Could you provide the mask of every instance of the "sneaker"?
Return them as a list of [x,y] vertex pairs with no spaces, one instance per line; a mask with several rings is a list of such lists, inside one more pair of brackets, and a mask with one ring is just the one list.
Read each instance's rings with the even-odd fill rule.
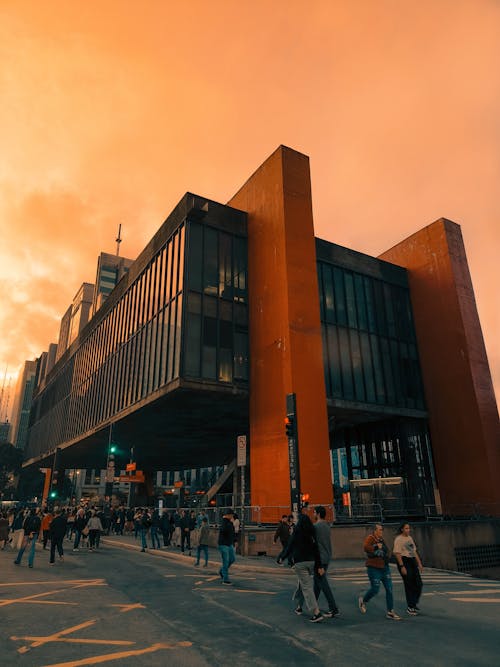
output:
[[199,563],[196,563],[195,561],[194,566],[199,566]]
[[316,613],[318,614],[314,614],[310,619],[310,622],[314,623],[323,621],[324,616],[320,613]]
[[392,620],[401,620],[401,617],[393,610],[391,610],[386,613],[386,618]]
[[20,562],[19,562],[15,560],[13,563],[16,565],[20,565]]
[[64,561],[64,557],[63,556],[59,556],[59,559],[60,561]]
[[55,562],[49,562],[50,567],[51,566],[54,566],[55,564]]
[[141,550],[141,552],[145,552],[146,551],[143,547]]
[[322,613],[325,618],[337,618],[341,615],[340,614],[339,610],[333,611],[330,610],[330,611]]
[[407,607],[406,612],[408,615],[413,616],[419,615],[418,614],[418,613],[415,609],[411,607]]
[[206,563],[202,566],[205,567],[209,566],[208,565],[208,563]]
[[302,608],[301,606],[297,606],[294,611],[296,613],[294,614],[301,615],[303,612]]
[[416,604],[413,608],[414,611],[418,613],[421,611],[419,607]]
[[365,614],[367,610],[366,605],[362,596],[361,595],[358,599],[358,607],[361,613],[364,614]]
[[222,584],[227,585],[232,585],[233,583],[232,581],[228,580],[224,580],[223,579]]
[[80,550],[77,548],[73,548],[73,552],[77,552]]

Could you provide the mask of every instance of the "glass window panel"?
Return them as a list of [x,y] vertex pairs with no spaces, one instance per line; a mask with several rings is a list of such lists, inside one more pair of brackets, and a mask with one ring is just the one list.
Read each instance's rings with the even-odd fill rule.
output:
[[168,361],[167,364],[167,382],[169,382],[173,379],[174,371],[174,360],[175,338],[177,300],[173,299],[170,305],[169,339]]
[[235,332],[234,337],[234,377],[241,380],[248,380],[248,338],[247,333]]
[[175,298],[178,290],[178,266],[179,244],[179,235],[177,232],[172,239],[173,248],[172,253],[172,298]]
[[357,331],[351,329],[349,332],[351,352],[352,369],[353,371],[355,396],[358,401],[366,401],[363,377],[363,371],[361,353],[358,335]]
[[349,346],[348,332],[347,329],[339,328],[338,330],[339,342],[340,360],[342,376],[343,396],[346,400],[354,399],[354,390],[351,363],[351,354]]
[[203,285],[205,294],[217,296],[218,292],[218,245],[217,232],[211,228],[207,227],[204,230],[204,268]]
[[397,341],[391,340],[390,343],[390,352],[392,364],[394,383],[396,405],[404,405],[404,392],[401,380],[401,365],[399,355],[399,346]]
[[233,240],[234,259],[233,266],[233,272],[234,300],[240,302],[247,302],[247,244],[246,239],[238,237],[234,237]]
[[200,377],[201,338],[201,299],[200,295],[193,292],[189,293],[186,325],[184,359],[184,371],[186,375],[194,377]]
[[338,398],[342,397],[341,363],[340,358],[338,336],[338,330],[336,326],[328,326],[327,331],[328,353],[330,365],[330,381],[332,392],[332,396]]
[[323,263],[322,274],[324,293],[324,301],[325,317],[327,322],[331,323],[335,322],[335,307],[334,296],[333,279],[331,267]]
[[376,401],[374,375],[371,351],[369,337],[367,333],[361,332],[360,335],[361,350],[365,384],[366,390],[366,399],[368,402],[375,403]]
[[173,372],[175,378],[179,377],[180,371],[181,342],[182,338],[182,294],[179,294],[177,298],[177,313],[176,324],[175,341],[174,364],[174,368]]
[[148,386],[148,393],[152,393],[154,382],[155,367],[156,355],[156,346],[157,334],[158,318],[154,317],[151,323],[150,357],[149,369]]
[[386,309],[386,316],[388,331],[388,335],[391,337],[396,337],[396,328],[394,311],[393,304],[393,296],[396,296],[396,294],[393,295],[390,284],[384,283],[383,287],[384,293],[384,297]]
[[333,273],[334,290],[336,311],[336,320],[339,325],[343,325],[347,324],[346,306],[344,292],[344,275],[342,270],[334,266]]
[[233,299],[232,280],[232,239],[230,235],[221,232],[219,235],[219,297],[226,299]]
[[183,282],[184,278],[185,252],[185,226],[182,226],[179,231],[179,272],[178,287],[178,291],[182,291],[184,288]]
[[165,278],[166,256],[166,247],[164,247],[160,254],[160,262],[159,285],[159,294],[158,309],[160,310],[164,307],[165,303]]
[[198,224],[191,222],[189,224],[189,239],[188,272],[189,288],[201,292],[202,290],[202,262],[203,256],[202,227]]
[[378,333],[385,336],[387,333],[386,312],[385,308],[383,286],[380,281],[373,281],[373,285],[375,305],[375,309],[377,320],[377,329]]
[[164,385],[167,381],[168,353],[168,348],[170,325],[170,307],[168,304],[165,308],[162,337],[162,358],[160,374],[160,386]]
[[165,297],[166,304],[170,302],[172,296],[171,292],[172,276],[172,270],[173,258],[172,253],[173,247],[173,243],[172,239],[168,242],[167,249],[167,261],[166,274]]
[[351,273],[346,272],[344,275],[347,313],[348,326],[352,328],[357,328],[358,324],[357,325],[356,305],[354,293],[354,288],[353,277]]
[[367,320],[366,307],[365,292],[364,288],[363,277],[358,274],[354,274],[354,283],[356,299],[358,320],[358,325],[360,329],[365,330],[368,328]]
[[387,392],[387,402],[394,404],[395,400],[395,395],[393,374],[392,370],[390,353],[388,340],[384,337],[379,339],[380,344],[382,363],[384,374],[385,384]]

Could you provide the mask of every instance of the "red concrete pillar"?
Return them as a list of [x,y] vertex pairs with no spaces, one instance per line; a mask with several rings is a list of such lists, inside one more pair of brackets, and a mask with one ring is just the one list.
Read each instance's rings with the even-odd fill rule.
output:
[[228,204],[248,213],[249,311],[250,365],[250,461],[252,505],[290,507],[288,451],[284,420],[286,412],[285,402],[287,393],[296,392],[301,490],[310,494],[311,502],[329,504],[333,499],[318,290],[309,165],[308,157],[282,146],[265,161]]
[[498,412],[463,242],[459,225],[445,219],[440,219],[382,254],[379,258],[407,267],[427,405],[437,481],[445,513],[468,513],[473,511],[472,503],[482,503],[481,511],[500,515],[500,445]]

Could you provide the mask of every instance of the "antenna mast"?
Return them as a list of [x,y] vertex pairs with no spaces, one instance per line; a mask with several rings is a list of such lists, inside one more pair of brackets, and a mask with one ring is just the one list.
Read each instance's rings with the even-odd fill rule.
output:
[[120,222],[119,226],[118,233],[116,240],[117,247],[116,248],[116,255],[118,258],[119,254],[120,244],[122,242],[121,235],[121,228],[122,226]]

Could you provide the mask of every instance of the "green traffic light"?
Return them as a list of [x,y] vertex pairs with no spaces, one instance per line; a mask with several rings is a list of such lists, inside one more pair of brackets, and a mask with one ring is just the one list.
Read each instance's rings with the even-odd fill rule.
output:
[[52,498],[55,498],[57,495],[58,494],[54,491],[53,490],[50,494],[51,499]]
[[110,453],[115,453],[116,451],[116,447],[115,445],[111,445],[110,449]]

